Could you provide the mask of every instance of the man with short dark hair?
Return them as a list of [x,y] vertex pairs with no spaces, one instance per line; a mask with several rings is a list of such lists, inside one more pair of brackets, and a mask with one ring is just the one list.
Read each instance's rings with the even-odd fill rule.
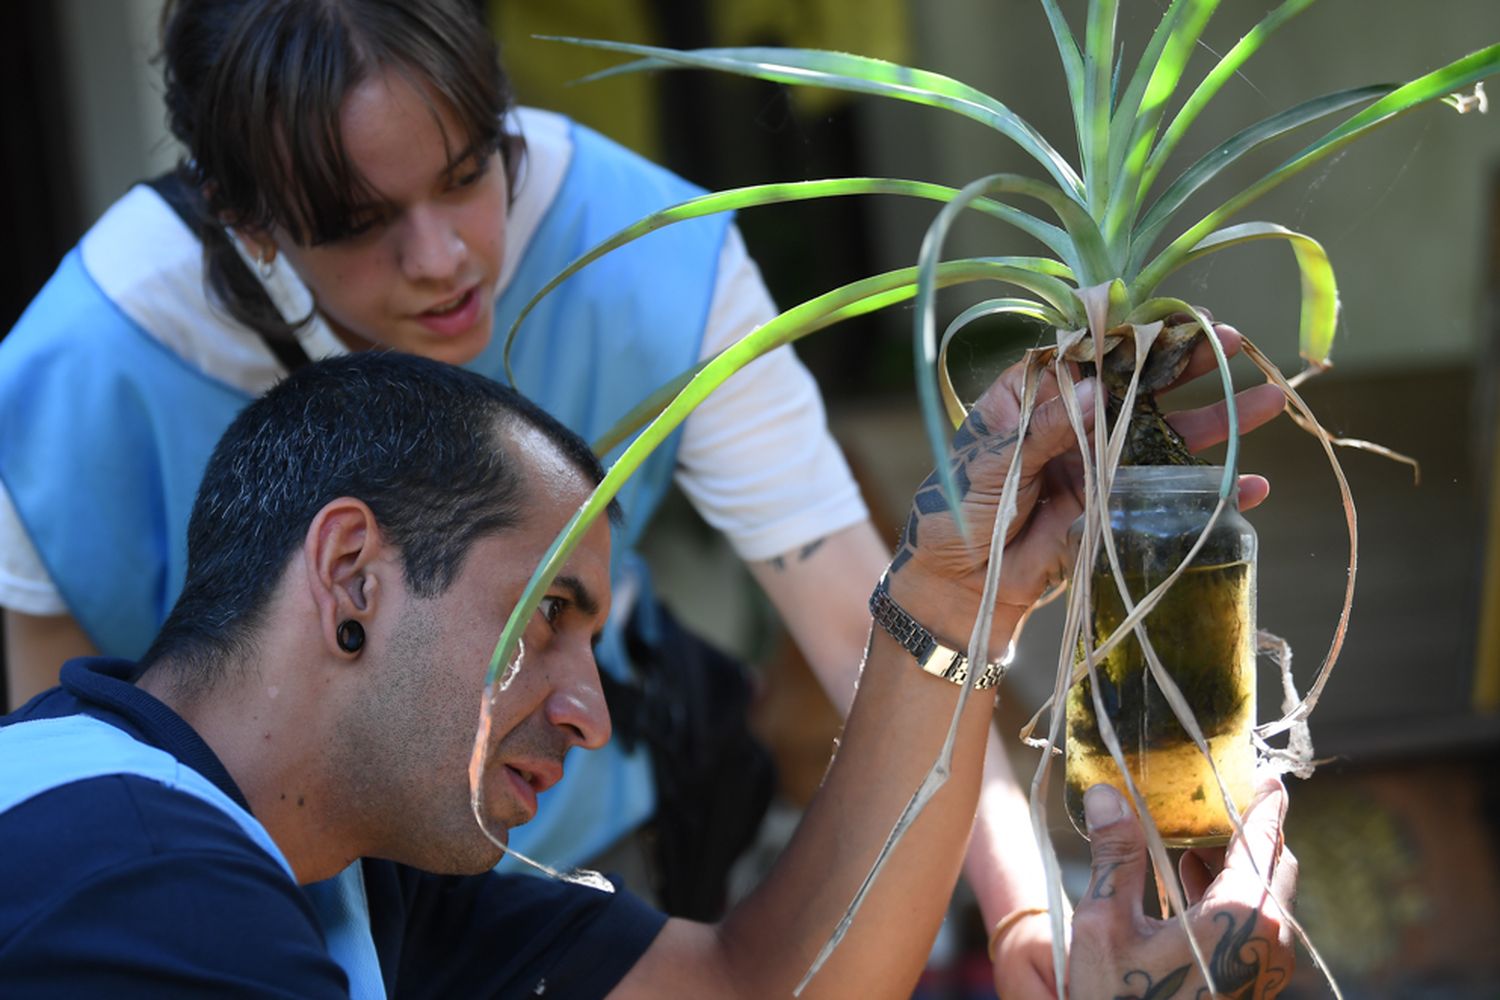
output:
[[[1017,373],[1007,373],[976,406],[955,447],[972,539],[964,541],[943,504],[918,504],[902,552],[876,594],[878,613],[857,698],[828,777],[774,872],[716,927],[664,918],[627,893],[491,872],[505,830],[530,819],[572,747],[601,747],[611,732],[590,647],[609,613],[609,524],[597,523],[566,562],[527,628],[516,669],[495,700],[477,802],[470,797],[469,764],[480,691],[494,640],[554,536],[602,477],[585,444],[522,398],[482,377],[415,357],[366,353],[309,366],[242,411],[213,453],[190,520],[188,577],[179,601],[144,661],[72,660],[59,687],[36,698],[0,725],[0,978],[8,995],[565,996],[763,997],[788,995],[832,930],[942,742],[960,688],[919,668],[907,646],[915,628],[960,645],[977,610],[996,503],[1015,443]],[[952,776],[898,848],[847,934],[806,996],[909,996],[948,902],[973,816],[997,670],[989,669],[964,711]],[[1141,938],[1139,829],[1112,791],[1089,793],[1096,846],[1106,857],[1080,910],[1070,985],[1076,996],[1115,995],[1132,978],[1178,976],[1188,948],[1172,928]],[[1021,615],[1060,571],[1080,485],[1067,457],[1076,446],[1054,387],[1045,388],[1022,451],[1022,486],[990,652],[1003,650]],[[1220,936],[1218,915],[1259,944],[1255,982],[1285,981],[1292,955],[1278,916],[1296,869],[1279,845],[1281,793],[1268,791],[1246,819],[1251,833],[1194,914],[1205,935]],[[1278,902],[1259,896],[1245,866],[1275,878]],[[1244,425],[1268,418],[1271,406],[1241,403]],[[1111,899],[1135,891],[1137,909]]]

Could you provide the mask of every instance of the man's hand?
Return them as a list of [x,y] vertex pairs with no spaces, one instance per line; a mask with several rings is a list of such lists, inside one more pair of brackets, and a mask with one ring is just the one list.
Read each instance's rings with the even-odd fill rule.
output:
[[[1016,364],[1002,374],[976,402],[954,437],[949,461],[961,498],[961,511],[970,535],[968,542],[961,536],[934,472],[918,489],[902,540],[891,566],[890,587],[897,602],[910,610],[941,639],[960,645],[967,639],[982,591],[989,541],[1016,441],[1024,382],[1024,367]],[[1042,373],[1035,407],[1024,443],[1015,517],[1009,527],[991,656],[999,656],[1009,639],[1009,629],[998,626],[1017,620],[1049,587],[1065,580],[1072,554],[1067,541],[1068,529],[1083,511],[1084,475],[1076,440],[1053,375]],[[1223,402],[1202,409],[1171,414],[1167,419],[1195,452],[1223,441],[1228,431]],[[1276,386],[1262,385],[1239,393],[1236,402],[1242,433],[1262,424],[1281,412],[1285,398]],[[1201,339],[1175,386],[1215,369],[1211,346]],[[1240,481],[1241,507],[1255,507],[1269,492],[1264,478],[1244,475]],[[1094,380],[1076,385],[1086,430],[1093,431]],[[1239,352],[1240,336],[1231,328],[1220,325],[1214,329],[1227,355]],[[917,569],[920,583],[901,579],[911,569]],[[917,613],[918,601],[931,617]]]
[[[1091,882],[1075,913],[1069,967],[1069,995],[1082,998],[1119,997],[1194,998],[1205,985],[1178,919],[1157,920],[1143,915],[1142,902],[1148,870],[1144,831],[1126,799],[1108,785],[1096,785],[1086,793],[1084,803],[1093,857]],[[1294,966],[1292,934],[1281,915],[1292,906],[1298,863],[1282,842],[1282,826],[1288,797],[1278,780],[1264,782],[1245,816],[1243,837],[1237,835],[1226,850],[1193,850],[1184,855],[1180,866],[1189,903],[1188,918],[1220,995],[1273,998],[1289,982]]]

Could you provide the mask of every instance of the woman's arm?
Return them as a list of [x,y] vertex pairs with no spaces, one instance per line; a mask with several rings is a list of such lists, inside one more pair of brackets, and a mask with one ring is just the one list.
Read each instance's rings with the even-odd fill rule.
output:
[[11,709],[18,707],[35,695],[55,685],[61,663],[72,657],[97,655],[97,650],[76,621],[69,615],[30,615],[4,608],[4,624],[7,703]]

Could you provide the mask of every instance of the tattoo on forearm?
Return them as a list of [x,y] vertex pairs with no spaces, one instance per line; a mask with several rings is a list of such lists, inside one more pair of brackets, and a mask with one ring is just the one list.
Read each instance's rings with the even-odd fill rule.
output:
[[[800,563],[808,560],[826,541],[826,537],[816,540],[801,547],[796,556],[796,561]],[[772,568],[778,571],[785,571],[787,564],[787,556],[779,555],[767,560]]]
[[[969,468],[981,456],[1002,454],[1016,443],[1017,435],[1012,434],[995,437],[977,410],[972,410],[953,438],[950,465],[959,498],[966,498],[972,490]],[[937,473],[933,472],[923,482],[915,493],[912,510],[890,567],[892,572],[898,572],[915,553],[918,542],[919,522],[926,516],[944,513],[949,509]]]
[[[1232,913],[1220,912],[1214,914],[1214,921],[1224,921],[1226,928],[1208,961],[1208,966],[1218,993],[1211,995],[1243,1000],[1264,1000],[1275,995],[1289,980],[1289,970],[1273,964],[1274,952],[1272,942],[1263,936],[1253,936],[1256,920],[1254,913],[1241,927]],[[1114,1000],[1165,1000],[1177,996],[1194,967],[1190,963],[1175,969],[1157,980],[1144,970],[1136,969],[1125,974],[1122,981],[1127,991],[1116,996]],[[1212,1000],[1208,987],[1204,984],[1196,989],[1195,1000]],[[1101,882],[1114,865],[1101,875]],[[1094,896],[1100,897],[1097,887]],[[1145,987],[1138,991],[1138,983]]]

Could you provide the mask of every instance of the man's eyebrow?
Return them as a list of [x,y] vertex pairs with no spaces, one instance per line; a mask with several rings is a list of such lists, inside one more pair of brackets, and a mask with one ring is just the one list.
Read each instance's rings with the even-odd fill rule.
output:
[[574,604],[584,613],[591,616],[599,614],[600,607],[597,599],[589,589],[579,578],[569,575],[560,575],[554,579],[554,584],[563,588],[568,591]]

